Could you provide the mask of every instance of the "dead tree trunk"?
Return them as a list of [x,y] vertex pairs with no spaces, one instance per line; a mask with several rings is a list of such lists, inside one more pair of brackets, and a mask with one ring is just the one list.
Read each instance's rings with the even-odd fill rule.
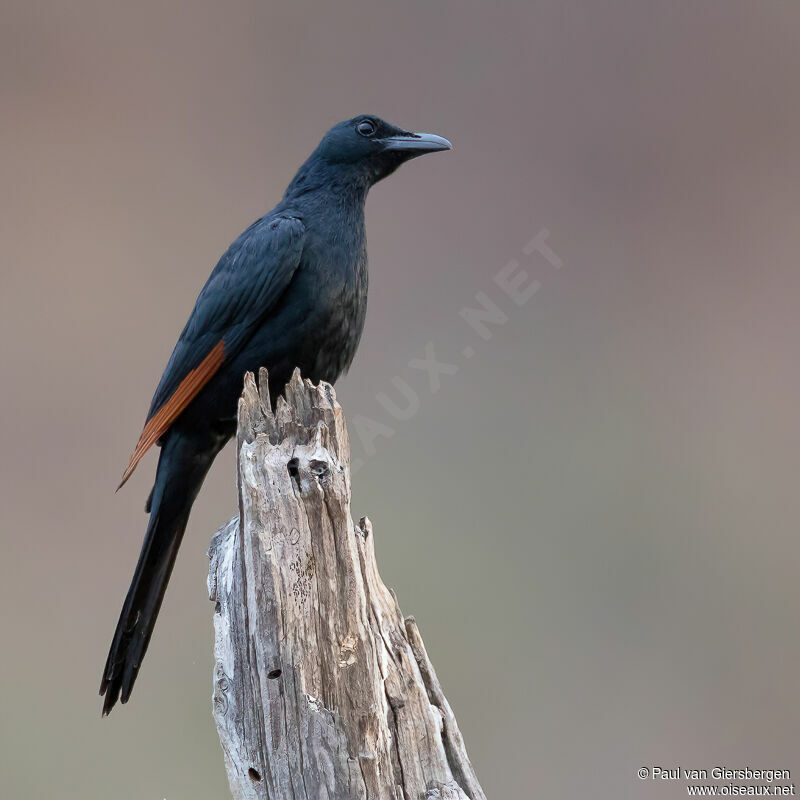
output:
[[413,617],[403,617],[393,593],[383,585],[376,566],[371,524],[365,519],[355,526],[350,515],[349,444],[343,413],[329,384],[314,386],[296,373],[273,414],[269,406],[265,371],[257,385],[249,373],[239,407],[238,450],[239,514],[216,534],[210,546],[209,594],[215,605],[215,660],[213,708],[234,800],[431,800],[435,798],[485,800],[451,709],[443,693]]

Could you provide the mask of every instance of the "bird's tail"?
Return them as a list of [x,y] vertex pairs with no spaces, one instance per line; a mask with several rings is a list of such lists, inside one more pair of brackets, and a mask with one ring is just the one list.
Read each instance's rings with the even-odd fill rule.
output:
[[194,500],[209,468],[221,445],[198,447],[198,443],[176,432],[168,435],[161,451],[155,484],[148,502],[150,517],[139,559],[117,625],[101,681],[100,694],[105,695],[102,714],[107,716],[119,698],[123,704],[128,700],[150,640]]

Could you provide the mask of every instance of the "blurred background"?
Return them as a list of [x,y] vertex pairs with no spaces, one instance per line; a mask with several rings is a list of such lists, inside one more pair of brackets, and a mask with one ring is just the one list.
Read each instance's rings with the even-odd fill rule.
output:
[[[677,798],[685,784],[638,780],[640,766],[800,769],[800,663],[798,342],[800,159],[800,6],[790,2],[456,2],[140,2],[4,0],[0,33],[0,254],[0,471],[2,556],[0,794],[4,798],[202,799],[230,797],[211,712],[212,610],[205,587],[208,539],[236,511],[233,450],[220,456],[197,503],[133,701],[102,721],[97,690],[106,652],[143,536],[156,456],[150,453],[121,493],[114,493],[170,350],[211,268],[233,237],[278,200],[295,170],[332,123],[365,111],[452,139],[454,152],[413,162],[373,190],[368,203],[371,288],[366,332],[353,368],[337,387],[361,466],[354,480],[354,514],[372,517],[383,576],[418,622],[489,798]],[[502,292],[493,278],[513,258],[542,287],[520,307]],[[459,313],[482,291],[508,317],[484,341]],[[459,368],[432,393],[425,371],[408,366],[431,343],[438,359]],[[405,404],[395,377],[412,387],[420,408],[405,421],[386,411],[386,399]],[[562,268],[522,249],[543,228]],[[355,417],[379,425],[372,439],[352,430]]]

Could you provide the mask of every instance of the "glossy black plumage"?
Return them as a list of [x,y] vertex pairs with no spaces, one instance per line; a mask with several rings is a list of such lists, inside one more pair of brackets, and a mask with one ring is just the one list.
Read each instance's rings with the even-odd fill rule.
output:
[[161,449],[155,483],[146,506],[150,519],[136,570],[115,632],[101,682],[104,715],[120,700],[128,700],[148,644],[192,505],[214,458],[235,431],[236,410],[244,373],[266,365],[270,378],[270,393],[274,402],[296,367],[311,380],[334,382],[351,364],[363,329],[367,296],[367,260],[363,208],[369,188],[412,157],[451,146],[438,136],[406,132],[373,116],[363,115],[334,126],[300,169],[279,204],[240,235],[221,258],[201,292],[154,394],[143,435],[122,481],[126,480],[145,451],[157,438]]

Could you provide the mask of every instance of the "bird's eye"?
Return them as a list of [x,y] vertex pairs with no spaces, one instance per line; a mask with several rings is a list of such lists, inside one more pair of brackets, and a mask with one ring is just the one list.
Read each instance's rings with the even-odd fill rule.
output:
[[376,131],[376,127],[374,123],[370,120],[363,120],[357,124],[356,129],[358,133],[364,136],[372,136]]

